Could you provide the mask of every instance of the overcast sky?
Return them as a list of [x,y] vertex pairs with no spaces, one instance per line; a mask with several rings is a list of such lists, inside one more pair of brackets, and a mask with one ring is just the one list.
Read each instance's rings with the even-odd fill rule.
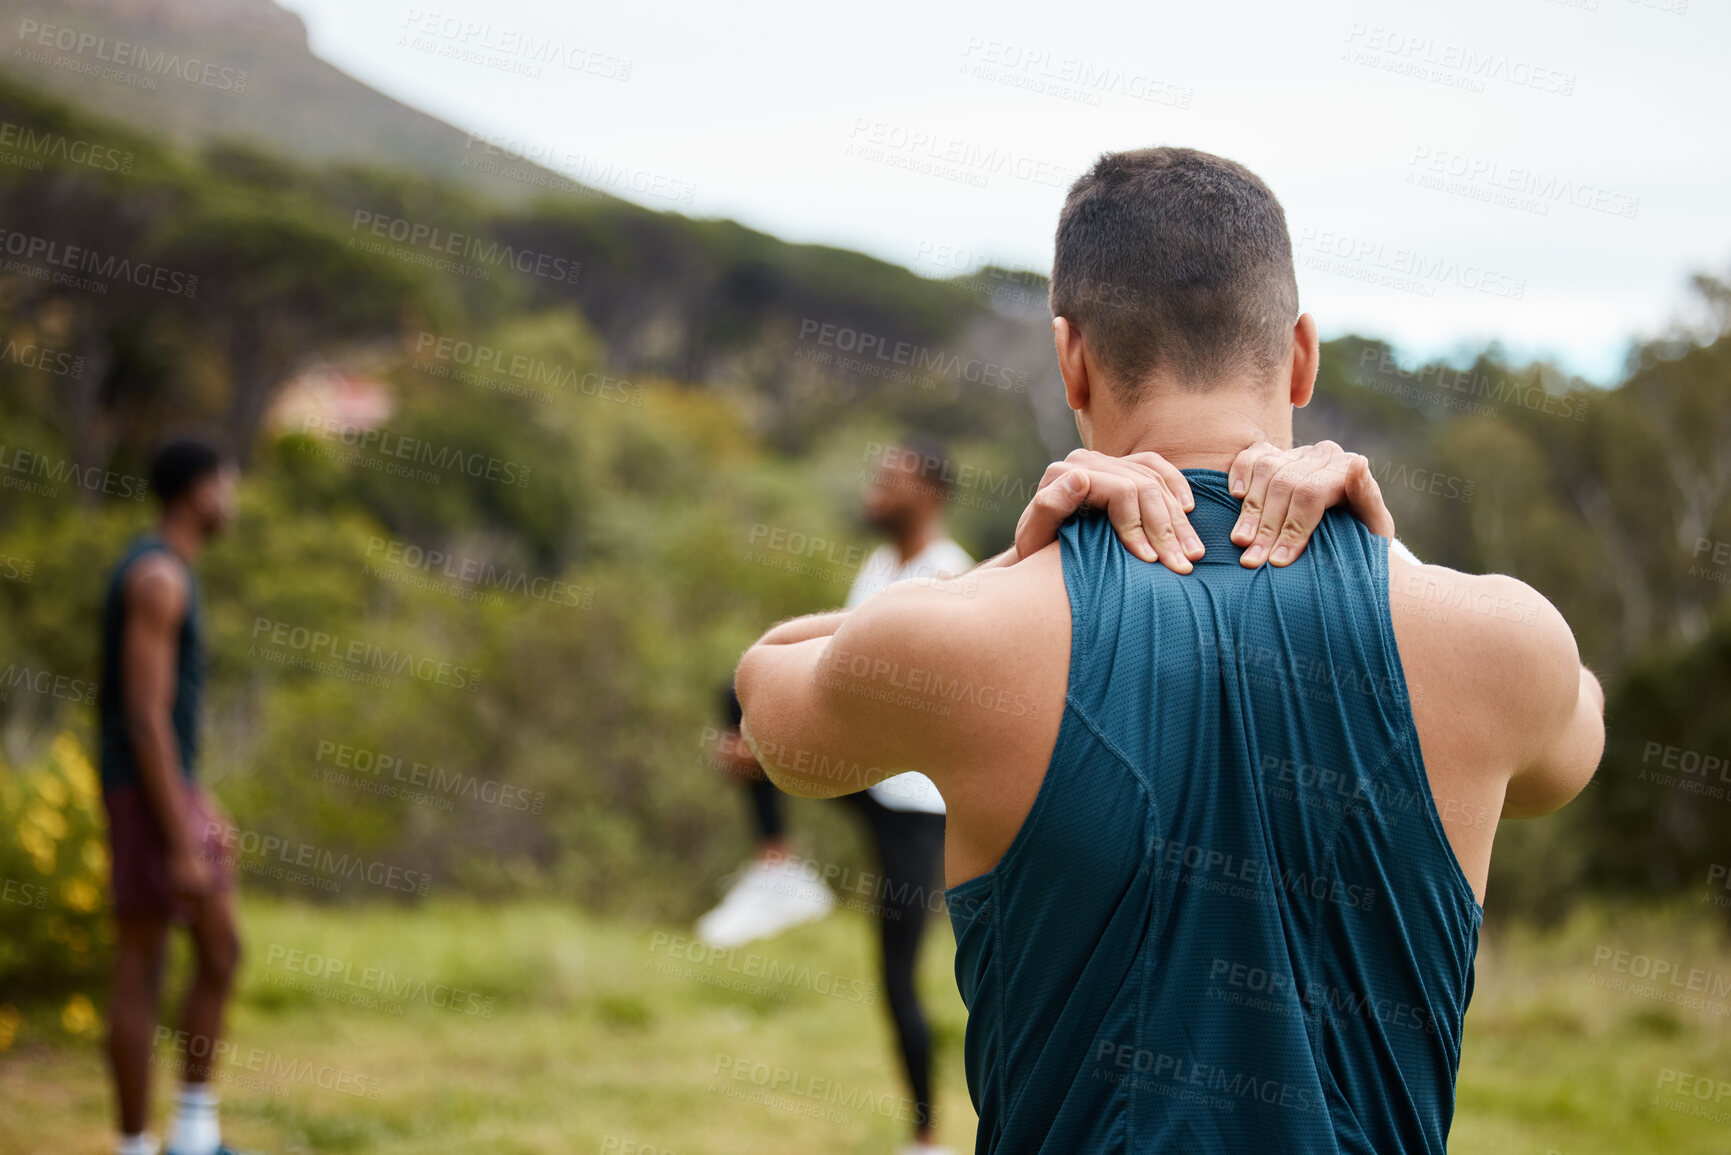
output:
[[[736,220],[783,238],[859,249],[935,277],[969,271],[983,261],[1048,271],[1053,228],[1067,182],[1104,150],[1177,143],[1231,156],[1259,173],[1283,200],[1296,247],[1301,300],[1328,336],[1354,331],[1389,338],[1407,355],[1448,354],[1494,337],[1517,356],[1545,355],[1598,382],[1613,381],[1630,337],[1656,333],[1685,306],[1687,274],[1731,266],[1731,148],[1726,148],[1731,20],[1718,0],[1467,0],[1427,5],[1345,0],[993,4],[729,2],[574,4],[543,0],[467,0],[415,6],[378,0],[280,0],[307,21],[315,53],[391,96],[647,206]],[[558,59],[533,54],[550,42]]]

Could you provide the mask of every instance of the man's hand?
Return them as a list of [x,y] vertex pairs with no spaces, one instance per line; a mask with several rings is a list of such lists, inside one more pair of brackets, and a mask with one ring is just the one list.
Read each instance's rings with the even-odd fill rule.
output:
[[1248,546],[1240,559],[1242,564],[1253,569],[1267,557],[1276,568],[1292,563],[1302,552],[1327,509],[1344,501],[1355,516],[1377,535],[1392,538],[1396,528],[1365,456],[1344,451],[1337,443],[1327,441],[1283,451],[1264,441],[1239,453],[1229,472],[1229,492],[1243,498],[1243,513],[1230,538],[1236,545]]
[[171,893],[177,898],[198,899],[210,888],[211,874],[210,866],[201,859],[197,850],[188,845],[170,852],[167,860],[168,882]]
[[[1019,522],[1013,549],[995,562],[1008,565],[1033,554],[1056,539],[1060,524],[1084,506],[1104,509],[1123,544],[1139,559],[1159,562],[1178,573],[1189,573],[1205,549],[1184,515],[1194,507],[1194,497],[1183,473],[1157,453],[1141,453],[1120,458],[1078,449],[1049,467]],[[1229,491],[1244,498],[1244,512],[1231,537],[1235,544],[1247,546],[1240,563],[1253,569],[1269,559],[1278,568],[1300,556],[1327,508],[1343,502],[1376,534],[1393,537],[1394,525],[1366,459],[1328,441],[1284,451],[1264,441],[1241,451],[1229,469]]]
[[1158,561],[1179,574],[1191,572],[1193,560],[1203,557],[1204,547],[1184,514],[1194,508],[1194,498],[1184,474],[1158,454],[1147,452],[1119,458],[1080,448],[1047,468],[1036,493],[1018,521],[1014,549],[1017,559],[1029,557],[1055,540],[1061,524],[1083,506],[1105,509],[1122,543],[1136,556],[1146,562]]

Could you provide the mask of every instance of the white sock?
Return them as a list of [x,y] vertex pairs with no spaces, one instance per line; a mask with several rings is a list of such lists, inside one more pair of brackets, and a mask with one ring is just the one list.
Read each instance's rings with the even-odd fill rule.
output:
[[169,1135],[168,1151],[176,1155],[214,1155],[221,1144],[217,1113],[218,1097],[204,1084],[184,1084],[178,1094],[173,1122]]
[[157,1155],[154,1138],[141,1131],[140,1133],[122,1135],[116,1147],[116,1155]]

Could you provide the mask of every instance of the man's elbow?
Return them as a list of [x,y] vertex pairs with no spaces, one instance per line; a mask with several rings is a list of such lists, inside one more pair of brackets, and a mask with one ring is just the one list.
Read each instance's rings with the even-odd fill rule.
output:
[[170,720],[165,710],[148,707],[134,707],[125,710],[125,727],[128,737],[135,746],[157,740],[170,729]]
[[798,768],[799,755],[787,735],[786,712],[774,703],[772,669],[775,648],[759,642],[747,650],[736,669],[734,687],[742,712],[741,734],[760,767],[777,788],[795,797],[824,798],[833,797],[833,791],[824,791],[822,782],[813,780]]

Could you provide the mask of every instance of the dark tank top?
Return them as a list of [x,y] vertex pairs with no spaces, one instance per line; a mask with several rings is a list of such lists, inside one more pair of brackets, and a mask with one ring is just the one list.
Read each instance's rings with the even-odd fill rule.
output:
[[1429,789],[1389,614],[1387,544],[1344,512],[1330,511],[1301,558],[1287,568],[1244,569],[1229,535],[1241,508],[1219,471],[1188,470],[1198,506],[1191,519],[1208,552],[1190,576],[1133,558],[1101,515],[1076,517],[1059,534],[1074,631],[1065,709],[1050,766],[1028,817],[996,868],[949,891],[959,988],[970,1012],[964,1048],[970,1093],[979,1115],[978,1152],[1075,1154],[1109,1152],[1443,1153],[1482,911],[1448,844]]
[[[117,564],[109,581],[102,619],[102,673],[98,693],[100,732],[100,774],[104,791],[138,783],[138,771],[126,725],[124,673],[121,654],[126,625],[125,580],[132,566],[144,555],[159,550],[171,553],[167,545],[154,535],[135,540]],[[199,707],[204,661],[200,623],[200,600],[196,575],[183,565],[188,581],[187,611],[178,633],[175,694],[170,715],[181,753],[182,771],[189,782],[194,776],[198,746]]]

